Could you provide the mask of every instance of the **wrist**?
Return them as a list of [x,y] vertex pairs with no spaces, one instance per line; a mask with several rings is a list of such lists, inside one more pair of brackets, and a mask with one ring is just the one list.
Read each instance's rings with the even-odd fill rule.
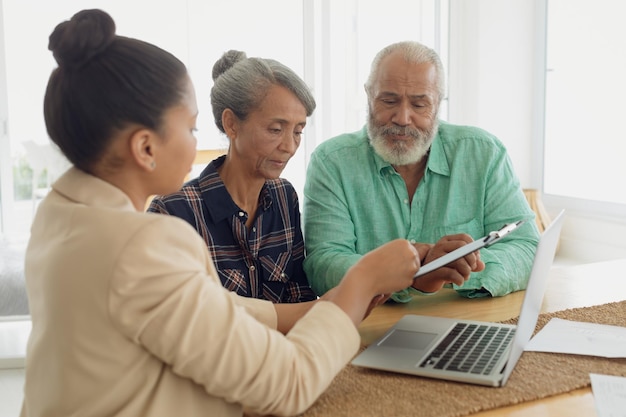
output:
[[358,294],[366,299],[370,300],[377,295],[387,292],[383,290],[380,280],[371,275],[371,271],[369,271],[359,263],[357,263],[349,268],[339,285],[346,287],[350,287],[350,291]]

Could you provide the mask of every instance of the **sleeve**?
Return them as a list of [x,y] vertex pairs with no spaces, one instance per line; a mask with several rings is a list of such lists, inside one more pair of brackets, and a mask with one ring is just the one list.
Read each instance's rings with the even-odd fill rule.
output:
[[356,253],[356,237],[355,228],[340,178],[340,173],[336,164],[328,163],[329,158],[318,149],[312,154],[307,171],[307,175],[304,191],[304,228],[306,251],[306,256],[304,262],[304,270],[314,291],[320,296],[338,284],[350,267],[356,263],[362,256]]
[[157,216],[130,239],[121,254],[111,282],[109,309],[111,316],[121,332],[172,368],[173,372],[202,386],[208,394],[242,405],[252,411],[264,414],[297,414],[308,408],[327,387],[333,378],[356,352],[359,345],[358,332],[348,317],[334,304],[320,301],[298,322],[286,337],[253,317],[249,311],[272,322],[272,327],[276,327],[276,311],[269,301],[243,299],[224,289],[218,281],[207,250],[199,236],[187,225],[173,217]]
[[292,276],[287,285],[283,302],[292,303],[310,301],[317,298],[310,285],[303,268],[303,263],[305,255],[304,240],[302,231],[298,197],[295,189],[291,189],[290,210],[290,214],[291,228],[294,232],[292,251],[292,258],[293,268]]
[[462,296],[473,298],[487,296],[501,296],[526,288],[539,238],[539,234],[535,221],[535,215],[527,202],[513,168],[512,163],[505,149],[502,146],[486,176],[485,202],[484,217],[485,233],[498,229],[508,222],[524,219],[526,223],[513,233],[496,244],[480,250],[481,259],[485,264],[485,270],[476,273],[472,273],[470,279],[461,287],[454,286]]

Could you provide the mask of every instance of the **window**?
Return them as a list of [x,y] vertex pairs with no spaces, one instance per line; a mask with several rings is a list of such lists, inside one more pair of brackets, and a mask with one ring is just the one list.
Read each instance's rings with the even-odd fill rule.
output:
[[[0,4],[0,19],[3,23],[0,38],[0,68],[6,68],[6,74],[0,73],[0,84],[8,87],[0,89],[0,135],[1,172],[0,202],[2,206],[2,235],[12,241],[23,242],[27,239],[31,220],[38,201],[45,193],[49,185],[69,164],[49,143],[43,119],[43,97],[48,78],[56,63],[47,47],[48,37],[56,25],[83,8],[100,8],[111,14],[116,23],[118,33],[152,42],[176,55],[187,65],[196,88],[200,116],[198,122],[198,147],[204,149],[226,148],[228,144],[213,123],[209,100],[212,64],[228,49],[241,49],[251,56],[273,57],[302,75],[304,62],[302,19],[302,2],[287,0],[272,0],[272,7],[280,11],[273,20],[268,13],[267,3],[248,0],[244,2],[207,2],[199,0],[176,2],[169,0],[113,0],[87,1],[77,0],[24,2],[19,0],[2,0]],[[259,19],[265,13],[269,19]]]
[[626,71],[626,29],[622,21],[626,11],[626,3],[619,0],[547,0],[547,46],[546,97],[543,182],[545,193],[575,208],[624,215],[626,211],[626,193],[622,184],[626,174],[622,148],[626,138],[626,133],[618,127],[624,112],[622,99],[626,93],[626,80],[623,75]]
[[[116,22],[118,33],[152,42],[171,52],[186,63],[195,85],[200,113],[198,121],[198,148],[203,149],[225,148],[229,145],[214,125],[209,100],[212,64],[228,49],[244,50],[249,56],[269,57],[279,60],[304,78],[313,90],[318,106],[308,123],[302,145],[283,173],[302,196],[307,158],[318,143],[340,133],[360,129],[365,122],[366,101],[363,87],[373,55],[386,44],[407,39],[419,40],[441,51],[445,59],[446,0],[388,0],[383,8],[377,2],[316,0],[243,0],[236,2],[211,2],[200,0],[173,1],[169,0],[79,0],[39,1],[0,0],[0,18],[3,30],[0,34],[0,68],[6,68],[6,74],[0,73],[0,85],[8,85],[0,90],[0,122],[0,154],[0,196],[3,235],[13,240],[25,241],[37,203],[67,164],[50,146],[42,117],[43,95],[50,72],[56,65],[47,47],[48,38],[55,25],[84,8],[101,8],[110,13]],[[45,156],[37,159],[33,155]]]

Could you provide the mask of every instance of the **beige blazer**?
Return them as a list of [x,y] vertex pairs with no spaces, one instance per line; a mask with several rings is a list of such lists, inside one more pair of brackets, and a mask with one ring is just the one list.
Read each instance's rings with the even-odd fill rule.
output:
[[347,315],[331,302],[320,302],[285,336],[276,331],[276,312],[271,302],[238,297],[222,288],[204,242],[186,222],[171,216],[136,212],[127,196],[111,184],[73,168],[54,184],[52,191],[41,203],[34,221],[26,258],[26,279],[33,324],[26,357],[25,397],[21,415],[25,417],[72,416],[220,416],[241,416],[243,409],[262,414],[290,415],[300,413],[311,405],[358,349],[360,341],[357,331]]

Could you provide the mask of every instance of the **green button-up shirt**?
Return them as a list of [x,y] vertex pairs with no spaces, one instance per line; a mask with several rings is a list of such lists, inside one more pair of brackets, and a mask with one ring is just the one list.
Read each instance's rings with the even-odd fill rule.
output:
[[[411,201],[404,181],[391,165],[378,156],[370,145],[366,129],[333,138],[320,144],[313,153],[308,167],[304,195],[303,221],[307,254],[304,267],[312,288],[320,295],[337,285],[346,272],[363,254],[399,237],[416,242],[433,243],[448,234],[466,233],[477,239],[507,223],[523,219],[528,220],[520,229],[498,243],[481,250],[481,259],[487,264],[484,271],[474,273],[462,287],[454,287],[464,296],[473,297],[489,294],[499,296],[525,288],[530,272],[539,236],[534,217],[521,188],[505,148],[497,138],[478,128],[453,125],[441,122],[438,133],[432,144],[425,173]],[[408,302],[416,291],[410,288],[391,296],[397,302]]]

